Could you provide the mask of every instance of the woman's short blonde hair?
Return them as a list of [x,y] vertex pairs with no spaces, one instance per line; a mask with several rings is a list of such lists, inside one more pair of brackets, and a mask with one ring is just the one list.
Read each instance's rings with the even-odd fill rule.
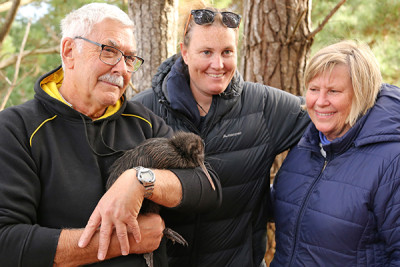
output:
[[312,57],[305,70],[305,92],[311,80],[322,73],[329,73],[336,65],[343,64],[349,67],[349,75],[351,79],[354,92],[354,96],[350,112],[346,122],[353,126],[359,117],[365,114],[369,108],[373,106],[382,84],[382,78],[378,62],[368,45],[357,41],[346,40],[328,46],[320,50]]

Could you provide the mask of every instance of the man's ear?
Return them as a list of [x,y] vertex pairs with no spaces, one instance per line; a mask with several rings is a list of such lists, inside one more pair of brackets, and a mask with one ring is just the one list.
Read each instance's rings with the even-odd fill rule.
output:
[[62,41],[61,50],[61,56],[64,63],[64,67],[67,68],[72,69],[74,66],[74,50],[77,49],[76,44],[72,38],[67,37]]
[[183,59],[186,64],[187,64],[187,49],[185,45],[184,46],[183,42],[181,42],[180,45],[181,54]]

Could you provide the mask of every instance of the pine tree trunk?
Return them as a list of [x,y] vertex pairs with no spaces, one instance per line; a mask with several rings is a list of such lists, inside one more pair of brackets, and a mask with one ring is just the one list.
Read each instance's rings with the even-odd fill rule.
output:
[[128,99],[134,94],[151,87],[151,80],[160,64],[167,58],[176,53],[177,39],[176,35],[177,29],[177,8],[178,0],[157,1],[151,0],[129,0],[129,8],[128,13],[135,24],[134,34],[136,41],[138,55],[144,59],[144,63],[138,71],[132,75],[133,92],[128,91],[127,94]]
[[266,84],[298,95],[302,94],[303,78],[303,74],[306,61],[306,57],[309,53],[312,42],[307,39],[310,29],[311,0],[245,0],[243,16],[247,18],[244,22],[244,38],[243,42],[241,72],[244,76],[244,80]]
[[[311,0],[245,0],[243,14],[244,18],[244,37],[241,54],[242,56],[240,70],[246,81],[251,81],[268,85],[281,89],[296,95],[301,95],[303,90],[303,76],[307,58],[313,41],[307,38],[311,31]],[[268,243],[265,258],[268,266],[272,259],[275,251],[275,225],[270,222],[267,226]],[[283,153],[277,157],[271,169],[271,183],[286,154],[287,153]]]

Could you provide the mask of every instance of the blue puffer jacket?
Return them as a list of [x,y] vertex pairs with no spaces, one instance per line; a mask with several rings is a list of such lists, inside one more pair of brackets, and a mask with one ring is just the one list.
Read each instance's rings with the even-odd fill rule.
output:
[[273,192],[276,227],[276,253],[272,266],[400,266],[400,89],[394,86],[383,84],[375,106],[364,116],[342,137],[323,147],[326,152],[326,159],[320,152],[318,132],[314,125],[310,125],[297,146],[288,155],[275,181]]

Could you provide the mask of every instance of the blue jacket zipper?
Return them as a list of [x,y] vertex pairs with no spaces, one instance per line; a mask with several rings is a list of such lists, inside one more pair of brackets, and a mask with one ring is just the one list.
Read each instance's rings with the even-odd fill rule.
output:
[[292,266],[294,259],[294,257],[296,253],[298,240],[299,238],[299,231],[300,225],[299,223],[304,214],[309,198],[315,187],[321,178],[324,171],[328,163],[328,159],[325,159],[324,164],[320,173],[318,177],[314,181],[308,191],[306,197],[302,203],[300,212],[296,221],[295,238],[293,248],[293,252],[290,259],[289,266]]

